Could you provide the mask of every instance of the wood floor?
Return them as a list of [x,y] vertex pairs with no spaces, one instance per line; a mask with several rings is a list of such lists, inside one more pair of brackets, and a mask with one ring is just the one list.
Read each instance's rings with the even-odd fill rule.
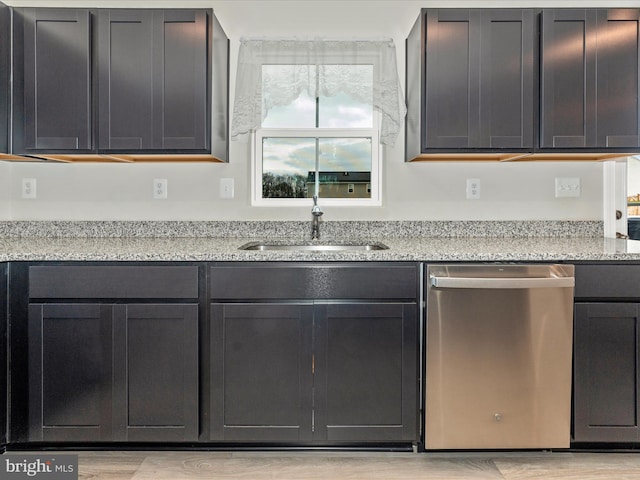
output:
[[462,479],[466,480],[485,479],[530,480],[534,479],[555,480],[640,480],[640,453],[603,453],[525,452],[491,453],[414,453],[328,452],[311,451],[307,452],[79,452],[79,478],[85,480],[181,480],[186,479],[239,480],[419,480]]

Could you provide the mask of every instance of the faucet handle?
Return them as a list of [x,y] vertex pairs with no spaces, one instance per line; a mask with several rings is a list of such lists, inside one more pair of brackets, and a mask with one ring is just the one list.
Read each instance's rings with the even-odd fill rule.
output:
[[312,214],[319,216],[323,214],[322,210],[321,209],[317,203],[318,198],[317,195],[313,195],[313,202],[314,204],[312,208]]

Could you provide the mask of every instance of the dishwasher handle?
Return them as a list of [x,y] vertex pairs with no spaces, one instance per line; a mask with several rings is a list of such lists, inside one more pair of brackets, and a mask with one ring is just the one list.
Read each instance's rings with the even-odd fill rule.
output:
[[445,277],[431,276],[431,286],[435,288],[483,289],[517,289],[550,288],[575,287],[575,277],[524,277],[520,278],[508,277],[493,278],[467,277]]

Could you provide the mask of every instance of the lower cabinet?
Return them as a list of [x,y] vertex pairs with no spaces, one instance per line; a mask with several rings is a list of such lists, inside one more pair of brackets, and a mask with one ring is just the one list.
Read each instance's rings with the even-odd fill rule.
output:
[[[1,390],[6,393],[0,396],[0,452],[3,452],[7,441],[7,433],[8,417],[6,387],[8,386],[7,349],[8,301],[8,263],[0,263],[0,382],[5,386],[5,390]],[[3,7],[0,4],[0,11]]]
[[0,286],[10,300],[8,322],[10,365],[7,446],[116,444],[122,442],[244,445],[325,446],[407,445],[419,443],[419,375],[418,264],[393,262],[218,262],[205,264],[63,262],[12,263],[7,270],[0,264],[5,281]]
[[336,443],[343,442],[411,442],[416,436],[417,403],[416,398],[417,368],[417,309],[415,303],[355,303],[315,305],[316,320],[314,332],[314,440]]
[[198,440],[198,306],[194,304],[47,304],[29,304],[29,441],[173,441]]
[[312,440],[312,401],[313,379],[312,365],[313,307],[309,304],[212,304],[211,309],[211,371],[212,399],[210,433],[211,440],[222,440],[235,442],[260,442],[264,441],[299,442]]
[[12,378],[11,442],[172,442],[197,441],[199,436],[199,269],[197,264],[74,263],[12,264],[11,359],[16,378]]
[[[418,329],[417,304],[415,297],[417,267],[412,265],[396,270],[378,266],[378,271],[348,265],[305,267],[298,265],[264,266],[269,275],[257,267],[225,266],[211,269],[212,297],[226,297],[212,301],[210,311],[211,386],[210,437],[211,441],[325,445],[417,442]],[[381,300],[367,299],[367,284]],[[386,298],[376,290],[389,281]],[[306,279],[303,293],[296,278]],[[404,288],[404,277],[413,282],[412,287]],[[266,278],[279,278],[278,282],[267,282]]]
[[635,303],[609,303],[581,302],[575,304],[574,347],[574,442],[582,442],[605,443],[609,442],[630,443],[640,442],[640,326],[639,321],[640,305]]
[[29,309],[29,439],[33,441],[112,441],[112,370],[114,321],[110,307],[98,305],[34,304]]

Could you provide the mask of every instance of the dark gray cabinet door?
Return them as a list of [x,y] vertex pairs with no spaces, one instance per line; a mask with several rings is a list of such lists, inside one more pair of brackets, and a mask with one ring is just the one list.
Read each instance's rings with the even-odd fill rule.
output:
[[259,304],[211,304],[211,383],[210,440],[230,442],[258,442],[304,443],[312,440],[312,414],[313,368],[311,347],[313,317],[311,304]]
[[208,46],[208,16],[205,10],[142,10],[119,9],[100,11],[98,15],[99,49],[99,150],[120,150],[205,151],[209,148],[210,108]]
[[489,149],[516,148],[529,148],[533,147],[534,63],[535,18],[533,11],[528,9],[498,10],[435,9],[426,11],[425,82],[425,119],[422,142],[424,151],[436,148],[484,148]]
[[16,9],[14,26],[16,45],[23,47],[16,50],[16,72],[14,95],[14,152],[21,153],[48,151],[86,152],[92,149],[91,41],[90,32],[90,15],[88,10],[27,8]]
[[199,402],[198,397],[198,304],[131,304],[113,306],[115,322],[114,335],[114,349],[113,436],[115,441],[139,441],[143,442],[170,441],[196,441],[198,437]]
[[639,371],[638,350],[640,343],[639,315],[638,304],[628,303],[576,303],[575,310],[574,339],[574,442],[640,442],[640,430],[638,422],[640,415],[639,390]]
[[638,57],[640,33],[639,27],[640,9],[580,9],[549,9],[542,12],[541,53],[541,118],[540,147],[545,148],[619,148],[640,146],[639,97]]
[[99,93],[99,149],[141,150],[153,148],[153,88],[154,84],[153,57],[154,46],[153,25],[153,10],[107,10],[99,12],[98,27],[99,65],[98,69]]
[[198,438],[198,306],[194,304],[30,304],[29,312],[29,441],[145,441],[194,441]]
[[161,38],[162,42],[156,45],[154,53],[154,77],[157,81],[154,90],[154,105],[159,106],[159,111],[154,117],[154,131],[157,143],[155,148],[166,150],[209,150],[210,110],[210,66],[208,60],[209,38],[207,13],[203,10],[165,10],[156,14],[155,21],[155,38]]
[[316,322],[314,337],[314,361],[315,369],[314,392],[314,440],[320,442],[416,442],[417,432],[417,349],[418,345],[417,308],[415,303],[404,304],[346,303],[342,304],[320,304],[315,306]]
[[11,41],[10,34],[11,30],[10,23],[10,11],[9,7],[0,2],[0,153],[8,152],[9,113],[9,97],[10,89],[9,85],[10,73],[10,59]]
[[639,66],[640,42],[640,9],[612,9],[598,11],[597,24],[597,43],[596,116],[596,145],[603,147],[640,147],[640,89]]
[[29,441],[109,441],[112,437],[111,423],[112,413],[112,350],[113,318],[111,306],[95,304],[31,304],[29,308],[29,325],[28,329],[29,353]]
[[481,17],[480,62],[480,122],[478,147],[486,147],[494,149],[519,148],[531,148],[534,144],[534,89],[538,86],[534,80],[534,43],[536,39],[536,25],[534,11],[529,9],[498,10],[488,9],[482,11]]
[[345,443],[415,442],[417,438],[417,345],[417,308],[415,303],[338,303],[334,304],[290,303],[257,303],[253,304],[211,304],[211,367],[212,403],[210,415],[210,439],[229,442],[338,444]]
[[0,263],[0,359],[0,381],[3,386],[0,390],[5,393],[0,396],[0,447],[7,443],[7,397],[6,393],[9,386],[9,379],[7,375],[7,353],[8,341],[7,337],[8,317],[8,263]]

